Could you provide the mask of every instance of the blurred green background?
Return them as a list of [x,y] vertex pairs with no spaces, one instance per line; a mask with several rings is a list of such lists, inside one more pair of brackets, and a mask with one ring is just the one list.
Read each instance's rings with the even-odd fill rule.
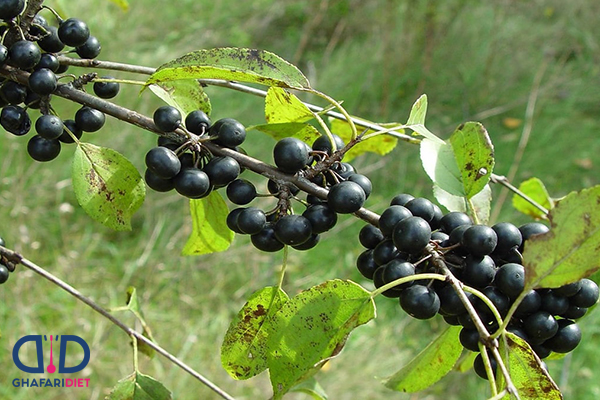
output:
[[[496,174],[508,174],[523,134],[530,134],[514,180],[515,184],[535,175],[543,180],[554,198],[599,182],[600,44],[600,2],[588,0],[553,1],[397,0],[258,0],[243,2],[228,0],[135,0],[127,13],[108,0],[46,2],[86,21],[103,46],[100,59],[155,67],[191,50],[221,46],[254,47],[269,50],[298,65],[314,87],[343,102],[348,112],[377,122],[405,121],[412,104],[423,92],[429,96],[428,128],[446,138],[460,122],[475,120],[485,124],[496,147]],[[27,137],[15,137],[2,131],[0,138],[0,234],[9,245],[107,307],[124,306],[126,287],[136,286],[145,316],[158,343],[239,399],[268,399],[271,391],[267,373],[242,383],[232,380],[220,366],[219,346],[230,322],[252,291],[275,283],[282,254],[264,254],[250,247],[248,237],[237,237],[229,252],[207,256],[183,258],[179,254],[191,229],[186,200],[177,195],[150,192],[134,219],[132,232],[113,232],[92,221],[77,205],[70,183],[70,162],[74,148],[66,146],[57,160],[47,164],[34,163],[26,154]],[[1,370],[0,399],[103,399],[118,380],[132,372],[129,339],[119,329],[59,289],[22,267],[0,289]],[[445,326],[441,318],[423,322],[406,317],[393,299],[377,298],[378,318],[352,334],[343,353],[316,376],[331,399],[484,399],[490,394],[487,384],[472,372],[461,374],[455,372],[427,391],[411,395],[386,390],[377,379],[392,374],[414,356]],[[70,334],[80,335],[91,345],[91,362],[81,375],[90,378],[92,389],[14,389],[10,381],[22,375],[12,363],[11,350],[17,339],[28,334]],[[361,249],[356,236],[363,222],[344,216],[313,252],[291,252],[284,289],[291,295],[330,278],[352,279],[370,288],[353,265]],[[421,169],[416,146],[400,143],[393,153],[384,158],[368,155],[355,160],[356,169],[372,178],[375,190],[366,206],[380,213],[394,194],[405,192],[432,198],[431,183]],[[580,346],[566,359],[547,362],[551,373],[569,399],[597,399],[600,395],[598,347],[600,314],[592,312],[581,325],[584,338]],[[100,132],[86,135],[84,140],[119,150],[143,172],[143,157],[156,141],[155,135],[110,119]],[[218,398],[194,379],[158,356],[151,360],[141,357],[140,369],[162,381],[178,399]],[[248,125],[264,122],[262,99],[218,88],[208,88],[213,106],[212,118],[233,117]],[[148,91],[138,97],[139,87],[124,87],[115,102],[149,115],[162,103]],[[249,153],[270,163],[272,140],[252,131],[245,146]],[[495,203],[500,219],[520,224],[530,220],[512,210],[509,199]],[[59,99],[52,102],[64,118],[72,118],[77,107]],[[264,180],[246,175],[265,192]],[[116,313],[125,322],[134,325],[131,315]],[[307,399],[307,395],[291,394],[290,399]],[[118,73],[121,78],[145,78]]]

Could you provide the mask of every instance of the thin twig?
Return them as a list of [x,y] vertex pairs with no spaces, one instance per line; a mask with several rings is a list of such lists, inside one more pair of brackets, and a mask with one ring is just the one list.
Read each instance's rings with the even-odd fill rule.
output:
[[231,400],[235,399],[215,384],[180,360],[154,342],[128,326],[112,315],[105,309],[70,285],[41,267],[12,250],[0,246],[0,254],[15,263],[19,263],[40,275],[88,306],[121,329],[128,335],[133,337],[137,340],[143,342],[147,345],[192,376],[224,399]]
[[499,184],[516,194],[522,198],[540,211],[547,216],[550,211],[544,207],[510,183],[506,177],[492,174],[491,181],[494,183]]

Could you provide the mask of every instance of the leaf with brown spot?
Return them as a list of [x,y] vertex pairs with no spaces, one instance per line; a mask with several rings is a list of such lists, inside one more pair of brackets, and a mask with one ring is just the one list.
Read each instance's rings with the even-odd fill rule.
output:
[[72,183],[76,198],[85,212],[95,220],[114,230],[131,230],[131,217],[139,208],[145,199],[145,185],[137,169],[121,154],[111,149],[97,146],[79,141],[75,152],[72,167]]
[[591,275],[600,268],[600,260],[598,256],[600,249],[600,185],[577,192],[572,192],[556,204],[555,208],[551,210],[549,216],[551,223],[550,232],[542,235],[537,235],[526,241],[523,255],[525,270],[525,283],[527,288],[555,288],[578,280]]
[[284,304],[270,319],[268,326],[267,359],[275,399],[279,399],[295,385],[317,372],[324,362],[338,354],[342,349],[349,334],[357,327],[368,322],[375,317],[375,306],[370,293],[357,284],[350,281],[335,280],[325,282],[300,293]]
[[266,287],[253,293],[239,312],[236,318],[232,321],[226,334],[221,349],[221,361],[224,368],[234,379],[248,379],[258,374],[267,368],[266,342],[268,338],[265,328],[265,323],[269,323],[268,317],[278,311],[289,298],[282,290],[276,287]]
[[269,86],[273,86],[302,89],[310,89],[310,83],[298,68],[273,53],[263,50],[243,48],[229,48],[221,48],[205,49],[192,52],[162,65],[146,80],[146,86],[170,81],[190,79],[219,79],[243,82],[257,83]]

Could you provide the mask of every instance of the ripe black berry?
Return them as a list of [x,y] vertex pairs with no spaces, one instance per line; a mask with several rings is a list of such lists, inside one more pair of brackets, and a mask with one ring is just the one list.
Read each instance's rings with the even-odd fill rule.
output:
[[337,215],[328,205],[324,204],[316,204],[308,207],[307,208],[302,215],[303,216],[308,219],[311,225],[313,233],[320,233],[325,232],[329,230],[334,227],[337,221]]
[[174,183],[173,179],[164,179],[156,175],[151,171],[147,169],[144,176],[147,185],[152,189],[158,192],[167,192],[174,189]]
[[378,224],[382,234],[387,237],[391,237],[394,228],[397,223],[413,215],[407,208],[397,205],[393,205],[385,209],[381,215]]
[[63,125],[62,121],[59,117],[54,115],[49,114],[47,115],[43,115],[38,118],[35,123],[35,128],[38,135],[47,139],[58,139],[63,132]]
[[329,205],[335,212],[344,214],[356,212],[362,207],[366,199],[365,192],[359,184],[351,181],[343,181],[331,187],[331,188],[327,196],[327,201]]
[[246,234],[251,234],[249,235],[257,234],[265,228],[267,222],[265,213],[261,210],[255,207],[242,208],[237,217],[237,226],[240,232]]
[[524,283],[525,273],[523,265],[512,263],[508,263],[501,266],[496,272],[493,284],[512,299],[515,299],[524,289]]
[[210,136],[216,136],[215,142],[222,146],[233,148],[242,144],[246,137],[246,131],[244,126],[236,120],[231,118],[227,118],[216,121],[210,130]]
[[26,40],[22,40],[14,43],[9,49],[9,63],[19,69],[28,70],[34,67],[41,59],[41,51],[35,43]]
[[297,172],[307,164],[309,160],[309,149],[307,145],[299,139],[288,137],[277,142],[273,150],[273,155],[274,161],[277,167],[284,172],[292,174]]
[[[415,265],[409,262],[399,259],[394,259],[382,266],[383,270],[382,277],[384,284],[390,283],[398,279],[399,279],[411,276],[415,274]],[[402,290],[414,284],[414,281],[410,281],[396,286],[390,291],[397,293],[399,295]],[[399,297],[397,296],[388,296],[391,297]]]
[[10,273],[8,269],[5,265],[0,263],[0,284],[2,284],[6,282],[8,280],[9,276]]
[[7,104],[17,105],[23,103],[26,99],[28,91],[26,86],[22,85],[11,80],[7,80],[7,81],[3,83],[0,89],[0,94],[3,100],[5,100]]
[[[488,378],[484,363],[483,358],[479,353],[474,360],[473,366],[475,371],[478,376],[484,379],[488,380],[490,378]],[[495,375],[496,374],[497,366],[497,362],[494,358],[490,357],[489,358],[491,367],[494,374]]]
[[[446,315],[460,315],[466,313],[466,308],[462,302],[455,289],[450,285],[446,285],[437,291],[440,301],[440,312],[442,312]],[[465,292],[465,294],[472,302],[473,295],[469,293]]]
[[245,209],[240,207],[230,211],[226,219],[226,223],[229,229],[236,233],[243,234],[243,233],[239,228],[237,222],[239,215],[239,214]]
[[575,349],[581,340],[582,335],[578,325],[574,321],[567,319],[562,319],[558,321],[558,329],[556,334],[550,339],[543,343],[544,346],[557,353],[568,353]]
[[442,230],[447,234],[451,234],[454,229],[460,226],[468,225],[472,225],[473,223],[470,217],[466,213],[460,212],[450,212],[442,217],[440,222]]
[[553,315],[559,315],[564,313],[568,310],[569,304],[569,300],[565,297],[560,296],[553,290],[549,290],[541,294],[541,310],[546,311]]
[[191,112],[186,116],[185,121],[185,126],[188,131],[197,135],[202,135],[206,133],[211,125],[211,122],[208,116],[204,111],[200,110],[196,110]]
[[[314,141],[311,148],[315,151],[319,151],[326,152],[329,156],[333,153],[331,141],[330,142],[329,137],[324,135],[325,136],[321,136]],[[342,139],[337,135],[333,134],[332,136],[335,142],[336,150],[342,149],[345,145]]]
[[176,130],[182,122],[182,118],[180,113],[175,107],[169,106],[161,106],[154,112],[153,116],[153,120],[157,128],[163,132],[172,132]]
[[429,222],[434,218],[435,210],[432,202],[427,199],[423,198],[414,198],[406,203],[404,206],[415,216],[422,217],[425,221]]
[[599,296],[599,290],[598,286],[595,282],[591,280],[586,278],[581,280],[581,287],[576,294],[569,298],[569,303],[574,306],[587,308],[591,307],[597,303]]
[[78,19],[74,18],[70,18],[61,22],[58,29],[58,36],[62,42],[68,46],[75,47],[81,46],[85,44],[88,39],[90,35],[89,29],[86,23]]
[[31,73],[29,77],[28,82],[30,89],[35,93],[44,96],[51,94],[55,90],[57,86],[57,79],[55,74],[50,70],[46,68],[42,68]]
[[418,284],[415,284],[403,290],[400,296],[400,304],[403,310],[414,318],[421,319],[428,319],[434,317],[439,310],[440,304],[439,298],[435,291],[430,287]]
[[483,288],[489,285],[493,280],[496,273],[496,267],[494,262],[490,256],[478,256],[468,255],[463,262],[463,275],[462,273],[463,282],[471,286],[478,288]]
[[240,167],[238,162],[234,159],[228,156],[213,157],[204,167],[203,170],[208,176],[210,178],[211,184],[218,188],[226,185],[236,179],[240,173]]
[[64,127],[62,135],[59,138],[60,141],[64,143],[74,143],[74,139],[72,137],[69,132],[74,135],[77,139],[81,138],[83,132],[76,124],[74,120],[68,119],[63,121],[63,125]]
[[364,175],[355,173],[350,175],[347,179],[349,181],[355,182],[355,183],[359,184],[365,193],[365,198],[368,198],[370,196],[372,189],[372,184],[369,178]]
[[461,244],[464,248],[465,251],[477,256],[483,256],[492,253],[497,244],[497,235],[493,229],[484,225],[474,225],[465,230],[461,240]]
[[[101,98],[105,99],[109,99],[115,97],[119,93],[120,89],[120,84],[117,82],[103,82],[94,82],[93,86],[93,90],[96,95]],[[101,79],[115,79],[114,77],[110,76],[102,76]]]
[[411,216],[397,223],[393,230],[392,237],[395,245],[399,251],[415,254],[421,252],[429,242],[431,235],[431,229],[427,221],[419,217]]
[[169,179],[174,177],[181,171],[181,163],[179,159],[173,151],[165,147],[159,147],[155,147],[148,152],[145,157],[145,162],[148,169],[157,176],[163,179]]
[[534,290],[530,290],[525,296],[517,308],[515,315],[519,317],[526,316],[533,313],[537,312],[541,307],[542,303],[541,296],[538,292]]
[[34,135],[29,141],[27,145],[27,152],[34,160],[42,162],[49,161],[55,159],[59,154],[61,150],[61,146],[60,142],[56,139],[47,139],[37,135]]
[[24,10],[25,4],[25,0],[0,0],[0,19],[9,20],[17,16]]
[[360,230],[359,235],[359,241],[364,247],[368,249],[372,249],[376,247],[380,242],[384,240],[384,236],[381,231],[381,230],[371,224],[367,224]]
[[36,64],[35,69],[38,70],[44,68],[51,70],[52,72],[56,72],[60,66],[58,59],[54,54],[50,53],[43,53],[39,62]]
[[530,339],[530,343],[535,344],[540,344],[555,335],[558,329],[558,324],[555,318],[550,313],[543,311],[539,311],[533,314],[532,314],[523,320],[523,328]]
[[31,125],[31,120],[26,110],[19,106],[13,105],[9,105],[2,108],[0,115],[0,125],[7,131],[17,136],[21,136],[26,134],[29,132]]
[[255,198],[257,194],[255,186],[249,181],[244,179],[236,179],[228,184],[226,191],[227,197],[232,203],[240,205],[244,205],[249,203]]
[[58,30],[55,26],[50,26],[44,29],[49,33],[37,41],[38,44],[41,49],[49,53],[58,53],[64,49],[65,45],[60,39],[58,35]]
[[0,65],[4,65],[4,64],[8,58],[8,49],[2,44],[0,44]]
[[415,197],[409,194],[403,193],[404,194],[399,194],[397,195],[391,200],[390,205],[396,205],[405,206],[406,203],[411,200],[415,198]]
[[365,278],[369,279],[373,279],[373,275],[375,271],[380,267],[374,260],[373,255],[373,249],[368,249],[360,254],[357,259],[356,265],[359,271]]
[[513,224],[506,222],[500,222],[491,227],[495,232],[497,236],[497,243],[496,247],[494,251],[497,253],[503,253],[508,251],[512,248],[520,246],[522,242],[522,236],[520,230]]
[[276,238],[282,243],[290,245],[298,245],[303,243],[309,239],[312,233],[312,227],[308,219],[300,215],[284,215],[275,223],[274,230]]
[[83,45],[79,46],[75,48],[76,53],[83,59],[91,59],[95,58],[100,54],[101,50],[101,45],[99,40],[94,36],[90,35]]
[[547,233],[550,229],[545,225],[541,223],[537,222],[531,222],[518,227],[522,235],[522,243],[519,247],[519,252],[523,252],[525,241],[535,235]]
[[206,173],[196,168],[188,168],[180,171],[174,178],[174,185],[177,192],[182,195],[189,198],[201,198],[207,195],[211,189],[211,183]]
[[400,256],[400,253],[396,247],[391,239],[385,239],[377,245],[374,249],[373,256],[376,263],[381,266],[387,263],[393,259]]
[[480,340],[479,332],[475,329],[465,328],[463,327],[460,332],[459,336],[459,340],[462,346],[466,349],[475,352],[479,352],[479,338]]
[[275,233],[273,228],[271,225],[267,224],[263,230],[258,233],[251,236],[251,241],[254,246],[258,249],[262,251],[269,252],[275,252],[281,250],[285,245],[275,238]]

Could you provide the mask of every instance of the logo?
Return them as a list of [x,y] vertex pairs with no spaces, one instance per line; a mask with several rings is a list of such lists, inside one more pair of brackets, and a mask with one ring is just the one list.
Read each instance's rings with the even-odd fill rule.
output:
[[[12,353],[13,361],[16,367],[25,373],[40,374],[46,372],[50,374],[58,373],[61,374],[69,374],[78,372],[84,369],[88,364],[90,360],[90,349],[85,340],[78,336],[74,335],[49,335],[50,351],[49,364],[45,367],[44,363],[43,348],[43,341],[48,341],[47,335],[26,335],[18,340],[15,345]],[[38,379],[21,379],[17,378],[13,380],[13,387],[89,387],[89,378],[83,379],[46,379],[42,378]],[[37,358],[37,365],[34,366],[26,365],[19,359],[19,351],[26,343],[34,342]],[[66,361],[67,349],[71,351],[78,345],[83,351],[84,356],[79,364],[67,366]],[[59,350],[58,367],[55,364],[54,352],[55,348],[54,342],[60,342]],[[73,344],[68,346],[69,342]]]

